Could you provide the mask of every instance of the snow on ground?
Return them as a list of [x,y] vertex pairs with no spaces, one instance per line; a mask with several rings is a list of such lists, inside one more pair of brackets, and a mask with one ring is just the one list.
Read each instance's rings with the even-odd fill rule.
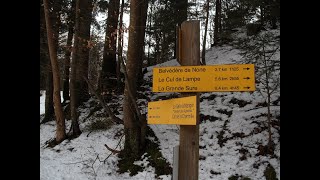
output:
[[[268,109],[260,104],[265,102],[265,98],[257,91],[253,92],[223,92],[202,93],[200,97],[200,123],[199,152],[200,156],[199,165],[199,180],[213,179],[220,180],[226,180],[233,175],[240,175],[244,177],[248,177],[254,180],[265,180],[264,171],[269,163],[275,168],[278,180],[280,178],[280,131],[273,127],[271,128],[273,140],[275,144],[274,156],[268,155],[257,155],[258,151],[258,145],[266,145],[268,138],[267,123],[265,114]],[[86,179],[112,180],[133,179],[135,180],[146,179],[150,180],[155,179],[155,170],[151,167],[146,167],[143,172],[139,172],[137,175],[130,177],[128,173],[121,174],[117,173],[117,166],[118,156],[111,154],[104,146],[105,144],[118,150],[123,148],[123,143],[124,137],[119,144],[121,131],[123,130],[123,125],[113,125],[109,130],[98,131],[90,133],[86,128],[90,121],[84,119],[89,113],[89,109],[81,111],[80,120],[80,127],[83,133],[77,138],[70,141],[66,140],[61,144],[53,148],[43,148],[44,143],[51,138],[53,138],[55,133],[55,122],[49,122],[40,126],[40,179],[44,180],[61,179],[73,180]],[[161,152],[171,165],[173,164],[173,148],[179,144],[179,125],[149,125],[155,133],[160,142]],[[208,50],[206,57],[208,65],[221,64],[232,64],[241,63],[240,50],[234,48],[228,45],[218,47],[214,47]],[[180,66],[176,60],[172,60],[167,62],[153,66],[147,68],[148,72],[144,75],[145,80],[152,82],[152,71],[153,67]],[[145,85],[144,87],[148,89],[148,98],[153,101],[161,96],[161,98],[174,94],[178,97],[179,93],[155,93],[151,92],[151,87]],[[280,116],[280,101],[277,106],[271,106],[271,111],[274,121],[276,116]],[[45,95],[40,96],[40,114],[44,114],[44,101]],[[146,156],[142,161],[136,163],[146,166],[148,159]],[[167,180],[171,179],[171,175],[164,175],[157,178]],[[123,113],[120,108],[118,117],[122,119]],[[124,96],[120,96],[118,101],[121,105]],[[275,93],[273,99],[280,97],[280,93]],[[69,130],[70,125],[70,121],[66,121],[66,126]],[[146,105],[146,100],[140,99],[137,101],[142,102]],[[146,113],[148,108],[144,107],[142,113]],[[235,99],[244,103],[243,104],[235,103]],[[280,53],[276,53],[276,58],[280,59]],[[88,102],[84,107],[90,107]],[[106,159],[105,163],[102,162]]]
[[[148,167],[143,172],[139,172],[136,176],[132,177],[128,173],[120,174],[117,173],[117,167],[118,157],[109,152],[104,145],[105,144],[114,149],[119,150],[123,148],[124,138],[120,138],[123,130],[123,125],[114,125],[110,128],[111,129],[91,132],[87,129],[88,121],[79,123],[82,133],[79,137],[70,141],[66,140],[53,148],[43,148],[46,141],[54,137],[55,133],[55,122],[52,121],[40,126],[40,179],[44,180],[65,179],[69,180],[90,179],[105,179],[109,180],[130,179],[140,180],[141,179],[155,179],[154,175],[155,173],[154,168]],[[79,119],[83,119],[87,116],[89,112],[82,110]],[[71,124],[70,120],[66,120],[67,133]],[[166,180],[170,180],[169,176],[160,176],[161,179]]]
[[223,46],[211,48],[211,51],[208,51],[205,56],[206,58],[206,62],[208,65],[221,64],[236,64],[239,60],[240,62],[241,56],[239,55],[240,51],[236,49],[235,49],[232,47],[227,45],[223,45]]
[[[235,174],[257,180],[265,180],[264,171],[269,163],[274,167],[277,174],[277,178],[280,179],[280,134],[275,128],[271,128],[273,140],[276,145],[274,153],[277,157],[265,156],[255,156],[258,152],[258,144],[266,145],[268,141],[268,134],[266,129],[260,133],[250,134],[255,130],[259,130],[258,124],[253,123],[253,119],[259,123],[263,124],[267,127],[266,116],[256,117],[267,112],[267,108],[257,106],[261,103],[265,102],[266,98],[262,96],[260,92],[256,91],[252,93],[246,92],[226,92],[202,93],[200,97],[203,99],[200,105],[200,114],[213,116],[219,120],[213,121],[201,119],[200,130],[200,139],[199,143],[200,149],[199,174],[199,178],[204,180],[209,179],[225,180]],[[161,151],[172,165],[173,147],[179,144],[179,126],[173,125],[150,125],[160,141]],[[241,51],[229,45],[224,45],[220,47],[213,47],[207,51],[206,56],[207,65],[224,64],[243,64],[242,60]],[[223,128],[226,121],[226,130],[223,137],[228,138],[232,137],[234,132],[248,137],[240,138],[238,137],[227,140],[222,148],[219,146],[217,137]],[[153,67],[180,66],[176,60],[173,60],[147,68],[149,72],[144,75],[146,80],[152,79],[152,71]],[[233,99],[249,102],[243,107],[239,107],[239,104],[229,103]],[[272,114],[279,115],[280,111],[280,106],[271,106],[271,110]],[[152,93],[151,100],[155,99],[163,93]],[[274,101],[277,97],[281,97],[279,93],[274,93],[272,98]],[[280,61],[280,53],[276,53],[274,57]],[[231,113],[230,117],[220,111],[226,111]],[[211,95],[215,95],[214,100],[207,100]],[[279,35],[279,31],[273,31],[274,34]],[[240,160],[240,156],[245,157],[244,160]],[[168,95],[174,93],[165,93]],[[243,36],[243,32],[240,34]]]
[[[40,115],[45,113],[45,91],[41,90],[40,93],[41,94],[40,99]],[[61,101],[63,101],[63,97],[62,96],[63,96],[63,92],[61,91]]]

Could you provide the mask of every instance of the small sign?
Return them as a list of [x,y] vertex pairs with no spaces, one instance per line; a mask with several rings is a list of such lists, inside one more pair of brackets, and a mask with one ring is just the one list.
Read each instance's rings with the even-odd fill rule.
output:
[[157,67],[153,68],[153,92],[219,92],[242,91],[255,91],[255,83],[254,68],[254,64],[234,64],[230,65],[223,65],[201,66],[186,66],[164,67]]
[[189,96],[191,97],[186,97],[167,100],[158,101],[152,102],[148,102],[148,124],[169,124],[190,125],[196,125],[196,96]]

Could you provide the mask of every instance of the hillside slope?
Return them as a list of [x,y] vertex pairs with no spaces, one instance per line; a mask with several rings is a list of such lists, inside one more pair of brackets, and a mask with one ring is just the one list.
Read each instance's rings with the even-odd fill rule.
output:
[[[274,144],[272,153],[265,150],[268,140],[268,128],[266,98],[261,81],[257,80],[257,92],[224,92],[200,93],[200,133],[199,142],[200,146],[199,175],[200,180],[214,179],[219,180],[249,178],[253,180],[264,180],[266,168],[274,167],[276,178],[280,179],[280,86],[272,93],[270,110],[271,114],[271,124],[272,140]],[[99,104],[92,98],[80,108],[80,127],[83,133],[78,138],[71,140],[66,140],[53,148],[45,148],[46,141],[54,137],[55,129],[55,122],[49,122],[40,126],[40,179],[102,179],[107,180],[118,179],[171,179],[171,175],[163,175],[155,178],[155,169],[150,165],[148,157],[142,157],[140,161],[135,163],[143,165],[144,169],[132,177],[128,173],[118,174],[117,169],[118,157],[112,154],[105,148],[104,144],[118,150],[123,149],[123,125],[111,125],[105,129],[93,131],[88,127],[95,121],[103,120],[105,115],[103,109],[98,110],[89,118],[90,111]],[[206,53],[207,65],[222,64],[241,64],[249,62],[243,55],[244,50],[238,49],[236,42],[246,37],[244,30],[240,30],[233,35],[235,40],[233,44],[210,48]],[[152,93],[152,67],[179,66],[175,59],[155,66],[148,67],[144,76],[145,82],[139,93],[138,103],[143,113],[147,113],[147,102],[174,98],[179,97],[179,93]],[[179,125],[149,125],[158,139],[163,156],[172,166],[173,156],[173,148],[179,144]],[[122,119],[123,115],[122,109],[123,95],[110,97],[109,105],[116,111],[116,116]],[[280,49],[272,55],[272,59],[280,61]],[[40,114],[43,113],[44,93],[40,98]],[[280,29],[270,31],[274,37],[279,36]],[[70,127],[71,121],[66,121],[67,132]],[[280,70],[271,75],[280,77]],[[256,69],[258,73],[261,69]]]

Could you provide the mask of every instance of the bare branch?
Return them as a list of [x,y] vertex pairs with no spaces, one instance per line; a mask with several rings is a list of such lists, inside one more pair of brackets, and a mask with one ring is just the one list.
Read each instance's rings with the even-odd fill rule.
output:
[[90,133],[94,132],[92,131],[90,131],[87,135],[86,137],[88,137]]
[[281,83],[276,83],[275,87],[273,89],[270,93],[271,95],[276,89],[277,91],[277,89],[280,84]]
[[[120,139],[116,147],[115,148],[115,149],[119,146],[122,139],[124,135],[125,134],[123,134]],[[105,163],[105,162],[111,155],[112,154],[114,153],[112,151],[106,158],[103,162]],[[107,148],[109,150],[107,145],[105,143],[105,145]],[[110,147],[110,149],[111,149],[111,148]]]
[[82,160],[84,161],[80,161],[71,163],[62,163],[66,165],[75,164],[82,163],[90,160]]
[[123,123],[123,121],[119,118],[115,116],[109,107],[104,101],[100,95],[95,91],[92,85],[84,75],[83,78],[86,82],[87,82],[88,86],[98,99],[102,105],[105,110],[108,114],[112,121],[113,122],[118,124],[119,123]]
[[132,93],[132,91],[131,87],[132,87],[128,78],[128,76],[126,68],[123,61],[122,56],[119,58],[121,66],[123,69],[124,70],[125,80],[127,84],[129,95],[130,98],[134,107],[139,120],[139,123],[138,123],[141,128],[141,126],[143,121],[142,120],[141,114],[137,104],[137,102]]
[[280,47],[279,45],[273,52],[271,55],[272,56],[268,56],[270,57],[266,60],[270,60],[271,58],[277,51]]
[[118,153],[122,152],[121,151],[110,148],[107,144],[104,144],[105,147],[114,154]]

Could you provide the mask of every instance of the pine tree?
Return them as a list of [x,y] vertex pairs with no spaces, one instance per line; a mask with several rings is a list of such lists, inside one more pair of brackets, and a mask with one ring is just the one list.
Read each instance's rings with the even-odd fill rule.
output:
[[209,12],[209,6],[210,0],[207,0],[206,7],[206,14],[205,29],[203,41],[202,52],[202,64],[205,65],[206,65],[205,57],[206,47],[207,30],[208,26]]

